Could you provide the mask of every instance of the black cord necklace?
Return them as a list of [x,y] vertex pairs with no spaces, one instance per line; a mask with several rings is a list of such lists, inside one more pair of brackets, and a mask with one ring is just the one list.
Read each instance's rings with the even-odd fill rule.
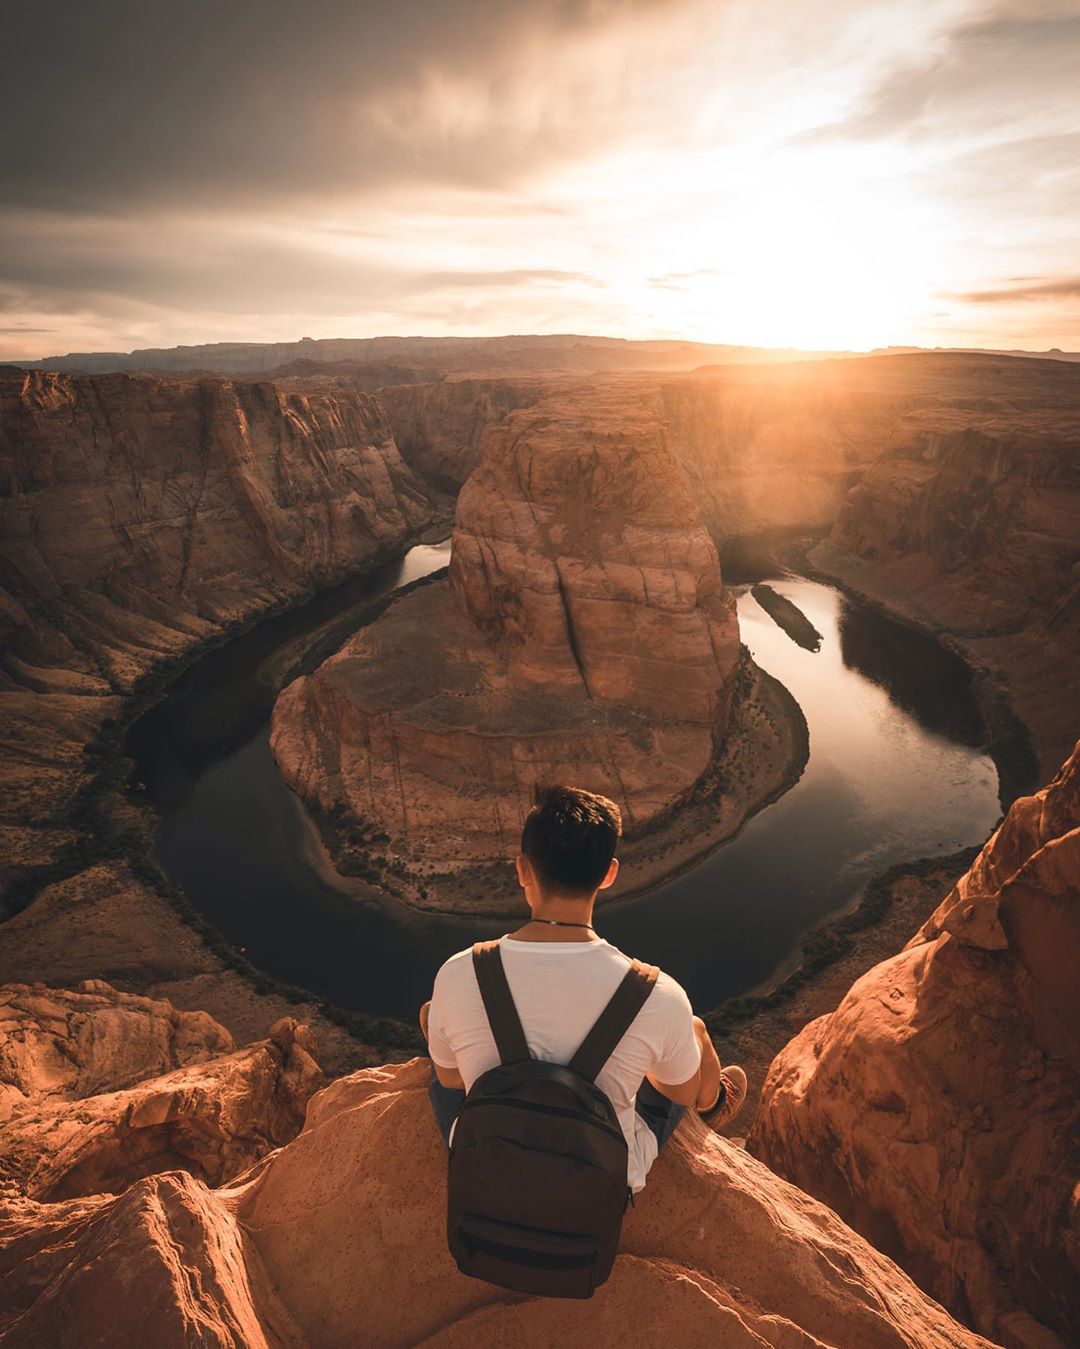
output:
[[531,922],[551,925],[581,928],[587,929],[594,932],[595,930],[592,924],[542,918],[531,918]]

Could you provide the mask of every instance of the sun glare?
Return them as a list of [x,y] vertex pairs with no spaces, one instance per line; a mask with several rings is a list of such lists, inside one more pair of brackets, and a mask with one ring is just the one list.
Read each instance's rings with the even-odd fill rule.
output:
[[754,162],[703,164],[698,158],[684,165],[676,180],[664,183],[663,201],[680,200],[680,212],[660,211],[639,222],[636,237],[624,239],[611,281],[640,336],[650,332],[678,333],[695,339],[758,345],[858,349],[889,343],[916,326],[930,304],[938,263],[934,224],[926,207],[908,200],[881,163],[870,166],[853,154],[776,154]]

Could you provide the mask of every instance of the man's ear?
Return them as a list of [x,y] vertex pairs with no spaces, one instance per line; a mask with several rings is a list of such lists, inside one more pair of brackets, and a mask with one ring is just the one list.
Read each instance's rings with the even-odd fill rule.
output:
[[528,860],[523,854],[519,853],[516,857],[515,864],[519,885],[524,889],[529,879],[528,870],[529,865]]
[[619,869],[619,863],[617,858],[613,858],[606,874],[600,884],[599,889],[605,889],[609,887],[613,884],[617,877]]

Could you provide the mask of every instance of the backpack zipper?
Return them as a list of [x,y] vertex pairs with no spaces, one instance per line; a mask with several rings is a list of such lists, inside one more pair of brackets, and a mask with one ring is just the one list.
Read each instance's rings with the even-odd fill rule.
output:
[[571,1118],[596,1127],[626,1145],[626,1139],[621,1129],[617,1130],[603,1122],[584,1113],[561,1107],[522,1101],[514,1097],[502,1096],[488,1096],[464,1101],[459,1114],[468,1108],[490,1104],[498,1104]]

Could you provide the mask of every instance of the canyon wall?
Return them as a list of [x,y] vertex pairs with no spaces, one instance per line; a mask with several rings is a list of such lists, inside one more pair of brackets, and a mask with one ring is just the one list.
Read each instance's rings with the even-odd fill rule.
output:
[[[810,555],[815,569],[931,630],[957,649],[984,677],[980,694],[1000,747],[1006,800],[1051,775],[1071,747],[1080,719],[1080,368],[1066,362],[928,353],[757,369],[729,369],[667,379],[654,394],[703,519],[716,539],[801,524],[832,532]],[[1006,708],[1009,701],[1035,741],[1035,763]]]
[[[1058,394],[1048,392],[1041,410],[994,405],[991,416],[926,420],[875,462],[844,502],[829,541],[813,554],[816,565],[925,623],[952,640],[976,667],[993,672],[1009,690],[1017,713],[1033,733],[1044,779],[1068,752],[1080,720],[1080,374],[1067,366],[1064,376],[1054,371]],[[1033,368],[1031,398],[1037,397],[1037,366]]]
[[19,1196],[0,1203],[0,1337],[7,1349],[66,1344],[184,1349],[196,1342],[238,1349],[435,1346],[510,1345],[710,1344],[725,1349],[853,1349],[991,1349],[920,1292],[907,1277],[832,1214],[698,1122],[685,1122],[651,1172],[647,1189],[628,1213],[612,1277],[588,1302],[516,1296],[458,1273],[445,1243],[445,1150],[426,1099],[430,1064],[418,1059],[397,1068],[378,1068],[340,1080],[311,1099],[302,1133],[229,1184],[214,1190],[190,1171],[170,1168],[137,1180],[121,1192],[43,1202]]
[[378,394],[403,459],[417,472],[455,494],[478,465],[487,430],[511,412],[540,401],[551,390],[551,381],[542,379],[457,379],[411,385],[395,385],[381,388]]
[[[379,403],[358,391],[280,391],[273,383],[110,375],[84,378],[0,368],[0,884],[23,888],[14,908],[50,880],[72,887],[87,862],[102,854],[104,870],[93,870],[84,903],[53,905],[49,924],[23,913],[27,944],[10,936],[40,977],[50,977],[42,951],[54,942],[52,960],[68,967],[81,950],[86,958],[77,978],[110,972],[146,989],[174,979],[211,976],[221,965],[209,955],[180,954],[194,934],[164,939],[177,923],[161,900],[112,859],[123,850],[117,838],[103,837],[98,759],[83,753],[143,679],[234,625],[354,572],[373,557],[403,547],[433,518],[429,497],[399,455]],[[119,808],[106,834],[119,834],[139,823]],[[117,903],[129,911],[126,931],[108,917]]]
[[1059,1349],[1080,1339],[1080,1005],[1075,982],[1080,963],[1080,743],[1051,785],[1035,795],[1019,799],[973,865],[904,950],[857,981],[835,1012],[811,1022],[778,1056],[769,1072],[749,1149],[781,1174],[820,1198],[905,1268],[945,1306],[1009,1349]]
[[603,391],[592,389],[575,400],[565,396],[511,413],[488,432],[483,459],[458,498],[449,580],[409,593],[313,674],[288,686],[275,707],[271,744],[288,783],[326,810],[342,809],[389,837],[389,850],[438,870],[504,859],[513,850],[535,780],[569,780],[614,796],[632,833],[678,805],[706,770],[725,734],[740,651],[733,601],[723,588],[717,557],[668,447],[665,428],[645,409]]

